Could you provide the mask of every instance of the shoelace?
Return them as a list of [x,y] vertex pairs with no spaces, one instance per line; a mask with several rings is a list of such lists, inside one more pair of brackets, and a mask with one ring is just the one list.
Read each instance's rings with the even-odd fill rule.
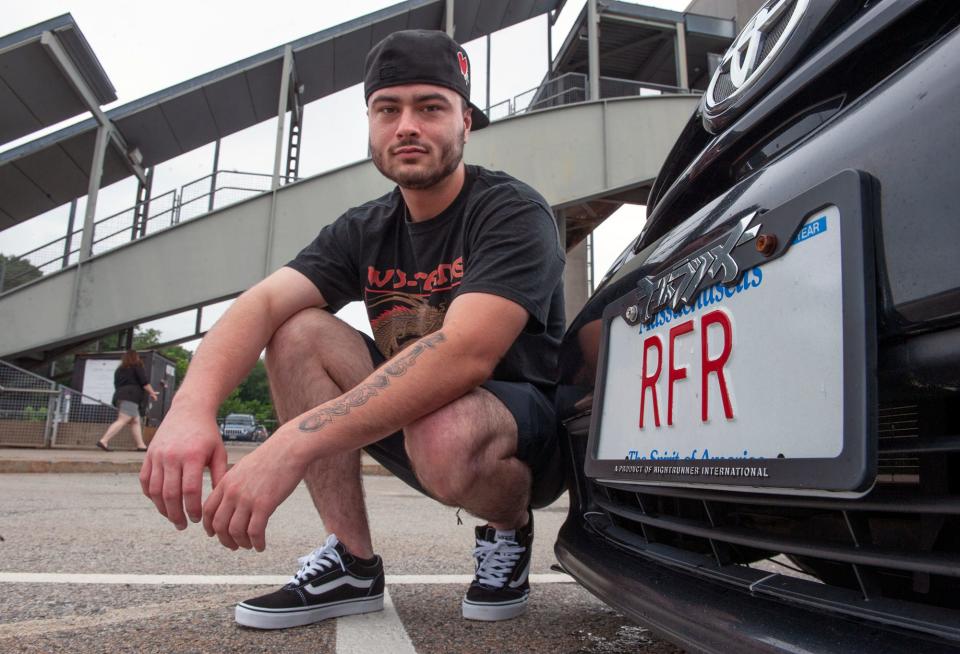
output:
[[509,577],[526,548],[512,541],[500,540],[493,542],[477,540],[477,546],[473,552],[476,559],[476,577],[481,584],[494,588],[503,588]]
[[338,542],[337,536],[331,533],[326,540],[323,546],[319,547],[309,554],[298,558],[298,562],[301,567],[293,577],[289,580],[288,584],[300,585],[319,572],[331,569],[338,564],[345,573],[347,571],[340,554],[336,549]]

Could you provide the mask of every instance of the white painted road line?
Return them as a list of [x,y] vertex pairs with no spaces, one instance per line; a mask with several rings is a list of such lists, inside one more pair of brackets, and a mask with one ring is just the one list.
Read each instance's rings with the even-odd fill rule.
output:
[[385,589],[383,611],[337,618],[336,654],[364,654],[388,652],[392,654],[416,654],[416,651],[396,611],[389,593]]
[[[168,575],[41,573],[28,573],[0,572],[0,583],[92,584],[97,585],[127,584],[132,585],[261,585],[269,586],[282,585],[289,581],[290,576],[260,575]],[[473,579],[473,575],[386,575],[386,584],[391,585],[408,585],[469,584]],[[563,583],[574,583],[573,579],[565,574],[530,574],[529,579],[532,584]]]

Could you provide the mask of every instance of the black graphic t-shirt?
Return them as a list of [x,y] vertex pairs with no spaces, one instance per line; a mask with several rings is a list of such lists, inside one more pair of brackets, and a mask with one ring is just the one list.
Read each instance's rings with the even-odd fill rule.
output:
[[423,222],[410,222],[400,189],[350,210],[324,229],[288,266],[310,278],[334,312],[355,299],[364,301],[378,348],[389,359],[412,341],[439,329],[449,305],[459,293],[482,292],[504,297],[522,306],[530,314],[528,324],[493,373],[493,378],[506,381],[527,381],[542,386],[555,384],[558,346],[564,329],[563,282],[564,254],[550,207],[534,189],[504,173],[467,165],[464,187],[452,204],[437,217]]

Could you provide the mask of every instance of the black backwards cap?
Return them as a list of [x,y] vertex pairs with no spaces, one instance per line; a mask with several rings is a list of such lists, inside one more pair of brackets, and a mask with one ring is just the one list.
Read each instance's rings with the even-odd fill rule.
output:
[[371,49],[366,58],[364,84],[365,101],[369,101],[371,94],[382,88],[410,84],[429,84],[445,87],[458,93],[468,102],[472,112],[472,132],[489,125],[489,119],[480,109],[470,102],[470,64],[466,51],[444,32],[437,30],[405,30],[390,34]]

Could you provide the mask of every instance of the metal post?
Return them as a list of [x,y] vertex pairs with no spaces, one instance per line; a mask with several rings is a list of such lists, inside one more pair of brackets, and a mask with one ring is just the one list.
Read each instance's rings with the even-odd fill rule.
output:
[[58,430],[59,426],[63,420],[63,401],[64,389],[60,389],[56,395],[51,397],[48,406],[48,424],[50,428],[46,439],[47,443],[47,447],[54,447],[57,442]]
[[556,18],[555,12],[549,12],[546,14],[547,20],[547,73],[548,79],[552,72],[552,27]]
[[127,142],[102,110],[95,95],[58,38],[53,32],[46,31],[41,34],[40,41],[41,45],[60,69],[73,88],[79,98],[86,106],[100,126],[108,130],[108,135],[122,155],[125,162],[133,174],[137,176],[141,181],[145,180],[145,174],[139,160],[134,160]]
[[146,235],[149,216],[149,212],[152,193],[152,187],[154,168],[150,167],[146,171],[146,181],[138,183],[138,195],[136,208],[135,212],[137,216],[139,225],[139,237],[141,238]]
[[588,297],[593,294],[595,287],[595,281],[594,250],[593,231],[586,236],[586,241],[587,288]]
[[213,164],[213,168],[211,177],[210,190],[208,205],[208,212],[213,211],[217,177],[219,157],[221,144],[220,137],[215,142],[215,146]]
[[281,82],[278,106],[278,122],[275,151],[275,158],[271,190],[277,190],[280,185],[280,171],[285,122],[288,104],[289,86],[293,62],[292,46],[287,45],[284,50],[284,54],[281,78]]
[[0,260],[0,293],[4,292],[4,285],[6,273],[7,263],[7,258],[3,256]]
[[66,268],[69,264],[69,259],[72,243],[72,238],[76,214],[77,204],[76,198],[71,201],[65,240],[64,250],[61,268]]
[[598,26],[599,20],[597,6],[597,0],[588,0],[587,6],[588,60],[589,90],[589,100],[600,100],[600,76],[599,53],[599,33]]
[[271,197],[267,225],[263,264],[264,277],[270,273],[276,214],[277,195],[280,184],[280,170],[285,121],[290,91],[290,83],[293,71],[293,54],[291,45],[284,47],[284,52],[278,108],[278,119],[273,176],[271,186]]
[[85,261],[91,257],[94,237],[94,223],[97,201],[102,175],[106,149],[109,138],[109,129],[101,124],[97,129],[94,151],[89,180],[84,222],[79,259],[81,263]]
[[288,133],[287,158],[287,167],[285,177],[285,183],[290,183],[296,181],[299,177],[299,159],[301,128],[301,124],[295,119],[291,121]]
[[[44,427],[44,441],[43,446],[47,448],[52,447],[55,441],[56,419],[55,413],[58,413],[59,397],[51,392],[48,398],[45,426]],[[55,390],[55,384],[51,383],[51,391]]]
[[685,23],[679,20],[676,24],[676,35],[675,46],[677,77],[677,84],[680,88],[685,90],[689,88],[688,72],[686,62],[687,62],[685,36]]
[[491,81],[490,77],[491,67],[491,36],[489,32],[486,36],[486,78],[485,76],[486,84],[486,112],[489,118],[489,112],[491,104],[490,101],[490,91]]
[[445,11],[445,30],[448,36],[453,38],[455,29],[454,20],[454,16],[455,0],[446,0]]
[[146,233],[149,205],[152,187],[153,168],[146,169],[146,180],[138,182],[131,236],[131,241],[143,237]]
[[301,141],[304,113],[301,100],[301,95],[305,87],[296,80],[296,70],[292,74],[292,81],[294,86],[292,95],[291,119],[288,133],[287,160],[285,179],[285,183],[290,183],[299,180],[299,166]]

